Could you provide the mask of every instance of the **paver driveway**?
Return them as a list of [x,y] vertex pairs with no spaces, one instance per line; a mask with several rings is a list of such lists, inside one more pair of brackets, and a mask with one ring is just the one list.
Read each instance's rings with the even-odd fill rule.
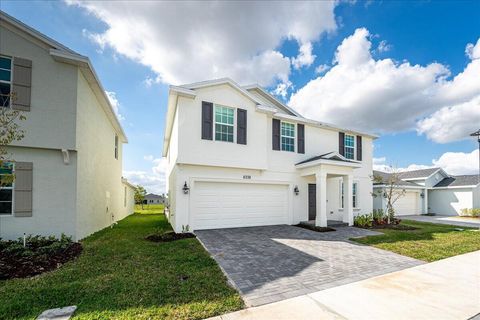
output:
[[237,287],[248,306],[257,306],[321,290],[422,264],[424,262],[387,251],[350,242],[348,238],[377,234],[376,232],[350,227],[338,227],[335,232],[320,233],[293,226],[280,225],[274,226],[205,230],[195,232],[199,239],[223,269],[232,283]]

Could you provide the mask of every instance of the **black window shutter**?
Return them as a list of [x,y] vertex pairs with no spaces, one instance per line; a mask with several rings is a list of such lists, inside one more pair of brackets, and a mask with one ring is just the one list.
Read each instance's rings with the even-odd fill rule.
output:
[[298,153],[304,154],[305,152],[305,128],[303,124],[297,124],[297,137]]
[[272,149],[275,150],[280,150],[280,120],[276,119],[273,119],[272,124]]
[[237,109],[237,144],[242,144],[246,145],[247,143],[247,110],[243,109]]
[[356,145],[357,149],[357,159],[358,161],[362,161],[362,138],[361,136],[357,136],[357,141]]
[[209,140],[213,140],[213,103],[202,101],[202,139]]
[[339,132],[339,154],[343,156],[345,156],[345,133],[343,132]]

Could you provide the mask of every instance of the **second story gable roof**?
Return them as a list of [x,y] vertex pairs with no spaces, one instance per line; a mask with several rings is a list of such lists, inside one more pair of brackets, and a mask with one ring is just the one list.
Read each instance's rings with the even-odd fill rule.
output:
[[54,60],[60,62],[74,65],[78,67],[84,75],[103,109],[106,113],[112,125],[119,135],[122,142],[127,143],[128,141],[127,137],[117,117],[109,99],[89,58],[78,53],[54,40],[15,18],[0,10],[0,26],[4,27],[7,24],[36,39],[50,48],[49,53]]
[[436,168],[431,168],[415,170],[407,171],[401,173],[400,176],[403,180],[416,179],[425,179],[429,177],[435,173],[441,170],[441,168],[435,167]]

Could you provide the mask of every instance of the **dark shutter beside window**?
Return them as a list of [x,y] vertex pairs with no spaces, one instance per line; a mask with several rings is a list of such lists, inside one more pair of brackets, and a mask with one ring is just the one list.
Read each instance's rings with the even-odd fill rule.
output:
[[202,101],[202,136],[201,134],[202,139],[209,140],[213,140],[213,103]]
[[237,109],[237,143],[246,145],[247,143],[247,110],[243,109]]
[[357,159],[358,161],[362,161],[362,138],[361,136],[357,136],[357,141],[356,145],[357,149]]
[[272,119],[272,149],[275,150],[280,150],[280,120],[276,119]]
[[343,156],[345,156],[345,133],[343,132],[339,132],[339,154]]
[[15,201],[14,210],[14,217],[32,217],[32,203],[33,169],[33,163],[29,162],[16,162],[15,166],[14,199]]
[[303,124],[297,124],[297,137],[298,153],[304,154],[305,152],[305,128]]
[[31,88],[32,66],[32,61],[22,58],[14,57],[13,62],[13,74],[12,93],[14,94],[14,98],[12,102],[12,109],[17,110],[26,111],[30,111],[31,99]]

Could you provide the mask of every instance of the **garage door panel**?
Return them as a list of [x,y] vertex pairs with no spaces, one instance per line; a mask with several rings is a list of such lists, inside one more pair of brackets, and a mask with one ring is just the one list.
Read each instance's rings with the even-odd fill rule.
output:
[[419,197],[419,193],[417,192],[407,192],[404,196],[400,198],[394,203],[395,213],[395,214],[399,216],[408,215],[415,215],[420,214]]
[[193,228],[197,230],[204,229],[231,227],[256,226],[261,225],[284,224],[288,223],[288,196],[288,189],[287,185],[281,185],[242,183],[196,182],[193,192],[194,194],[192,205],[192,218]]

